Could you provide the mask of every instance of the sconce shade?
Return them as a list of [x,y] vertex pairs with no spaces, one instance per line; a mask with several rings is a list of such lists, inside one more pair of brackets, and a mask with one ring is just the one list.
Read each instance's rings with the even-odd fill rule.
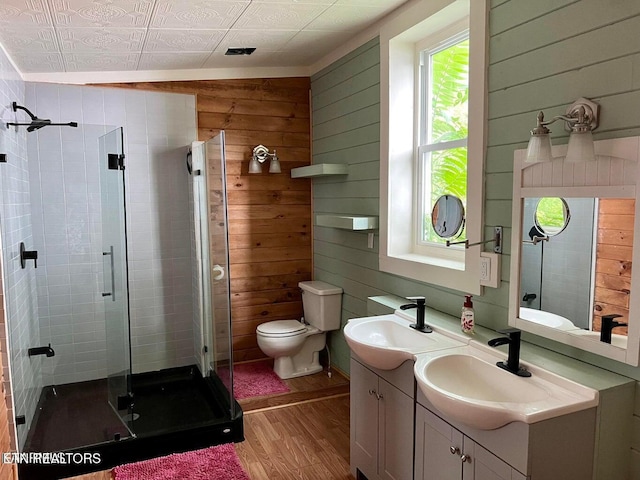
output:
[[596,161],[594,145],[592,132],[589,130],[587,131],[573,131],[570,135],[567,152],[565,159],[565,162],[572,163],[578,163]]
[[278,157],[275,154],[275,150],[274,153],[271,159],[269,169],[269,173],[281,173],[281,168]]
[[535,134],[531,136],[528,144],[525,162],[528,163],[550,162],[552,160],[551,141],[548,133],[544,134]]
[[249,172],[247,173],[254,174],[261,173],[261,166],[255,156],[250,160],[249,168]]

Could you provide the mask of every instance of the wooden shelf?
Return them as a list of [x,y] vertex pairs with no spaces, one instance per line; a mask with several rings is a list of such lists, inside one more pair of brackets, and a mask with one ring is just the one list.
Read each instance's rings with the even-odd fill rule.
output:
[[304,178],[324,176],[335,175],[346,175],[348,172],[348,165],[344,164],[316,164],[308,166],[295,168],[291,169],[291,178]]
[[369,230],[378,228],[378,217],[372,216],[353,216],[331,215],[316,215],[316,225],[319,226],[336,228],[350,230]]

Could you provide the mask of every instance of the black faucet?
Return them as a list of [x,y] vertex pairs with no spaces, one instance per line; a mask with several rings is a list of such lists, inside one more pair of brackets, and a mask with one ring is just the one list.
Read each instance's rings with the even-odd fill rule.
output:
[[51,357],[55,356],[55,352],[51,346],[50,342],[48,346],[37,347],[31,348],[28,349],[28,356],[42,355],[46,355],[46,357]]
[[534,293],[525,293],[522,300],[524,301],[522,302],[528,302],[537,298],[537,295]]
[[623,316],[619,314],[612,314],[603,316],[602,315],[601,324],[600,341],[606,343],[611,344],[612,338],[612,330],[617,327],[628,326],[628,323],[618,322],[613,319]]
[[492,347],[507,344],[509,345],[508,356],[507,362],[497,362],[497,366],[506,370],[509,372],[522,377],[530,377],[531,373],[520,367],[519,363],[521,331],[515,328],[509,328],[497,331],[508,336],[504,337],[499,337],[488,341],[488,345]]
[[421,296],[415,296],[413,297],[405,297],[409,300],[415,301],[415,303],[407,304],[400,306],[400,310],[405,310],[415,308],[417,309],[416,322],[415,324],[411,324],[410,327],[424,333],[432,333],[432,328],[425,324],[425,307],[426,301],[425,297]]

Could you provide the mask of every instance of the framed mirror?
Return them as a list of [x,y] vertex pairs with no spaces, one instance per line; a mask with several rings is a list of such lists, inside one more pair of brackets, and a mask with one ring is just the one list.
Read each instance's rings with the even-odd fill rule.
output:
[[435,203],[431,213],[431,218],[433,230],[439,237],[447,239],[459,236],[464,228],[465,216],[465,211],[464,206],[460,198],[452,195],[443,195],[438,198]]
[[[514,191],[509,324],[523,330],[635,366],[640,362],[640,278],[632,269],[634,257],[640,259],[639,240],[633,232],[639,227],[638,168],[640,137],[595,141],[597,158],[596,162],[580,163],[565,163],[563,156],[567,146],[553,147],[555,158],[550,162],[525,164],[525,150],[517,150],[514,155]],[[611,320],[606,317],[621,315]]]
[[569,223],[570,219],[570,210],[566,200],[558,197],[545,197],[538,199],[533,216],[534,225],[538,233],[542,238],[554,236],[562,233]]

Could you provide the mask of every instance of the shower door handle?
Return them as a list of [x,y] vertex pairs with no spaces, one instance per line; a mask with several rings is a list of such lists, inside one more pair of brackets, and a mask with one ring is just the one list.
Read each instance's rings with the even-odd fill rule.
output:
[[102,295],[104,297],[110,296],[113,302],[117,301],[116,300],[115,295],[115,280],[114,257],[114,250],[113,246],[110,246],[110,250],[107,252],[103,252],[103,256],[110,256],[110,260],[111,282],[111,292],[103,292]]
[[214,281],[217,281],[223,279],[225,274],[224,268],[220,265],[214,265],[212,269],[214,273],[213,278]]

